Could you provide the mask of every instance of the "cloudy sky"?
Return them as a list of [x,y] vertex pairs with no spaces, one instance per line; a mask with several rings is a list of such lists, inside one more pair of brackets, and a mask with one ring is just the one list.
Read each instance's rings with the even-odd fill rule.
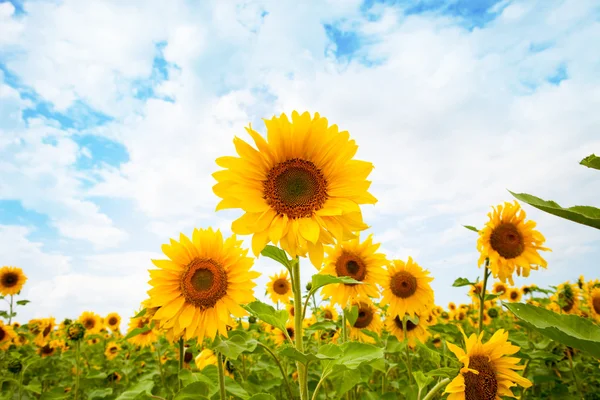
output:
[[[262,119],[293,110],[319,112],[355,138],[360,147],[357,157],[374,163],[372,192],[380,201],[363,209],[367,223],[389,258],[412,258],[431,271],[437,304],[467,301],[466,290],[449,287],[455,278],[481,274],[477,268],[476,235],[461,225],[482,226],[492,205],[513,200],[507,189],[558,201],[562,205],[600,205],[600,174],[577,164],[586,155],[600,152],[600,54],[593,44],[600,42],[600,8],[596,0],[514,0],[294,1],[64,0],[0,1],[0,265],[17,265],[30,277],[21,297],[32,301],[16,319],[47,316],[76,317],[85,310],[130,316],[145,297],[151,258],[161,258],[160,245],[181,232],[190,233],[194,227],[214,226],[227,232],[238,211],[214,212],[218,199],[211,191],[216,156],[234,154],[233,136],[247,137],[243,128],[249,123],[264,133]],[[528,216],[535,219],[553,252],[547,255],[549,268],[517,282],[551,285],[580,276],[599,279],[600,239],[599,231],[553,217],[525,205]],[[255,265],[263,274],[256,293],[263,297],[265,281],[279,267],[262,258]],[[303,271],[306,280],[316,270],[306,262]]]

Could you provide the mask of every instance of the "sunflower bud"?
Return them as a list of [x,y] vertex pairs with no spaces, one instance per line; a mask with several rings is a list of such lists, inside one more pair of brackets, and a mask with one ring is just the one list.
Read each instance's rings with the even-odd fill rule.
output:
[[14,374],[19,374],[17,373],[21,372],[23,366],[22,365],[21,361],[17,359],[13,359],[8,362],[8,371]]
[[256,323],[257,320],[255,316],[250,316],[248,320],[250,324]]
[[85,328],[81,323],[77,322],[70,324],[67,329],[67,338],[72,341],[78,341],[82,339],[85,333]]
[[312,289],[312,283],[310,282],[309,281],[306,285],[306,290],[309,291]]
[[490,308],[487,312],[487,313],[490,318],[497,318],[499,314],[497,308]]

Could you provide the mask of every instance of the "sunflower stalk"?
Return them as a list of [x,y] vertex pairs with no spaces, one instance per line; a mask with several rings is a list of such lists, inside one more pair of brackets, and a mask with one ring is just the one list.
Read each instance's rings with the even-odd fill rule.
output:
[[[300,272],[300,264],[299,257],[296,257],[292,264],[292,282],[294,298],[294,305],[302,305]],[[294,315],[294,319],[295,325],[294,330],[295,346],[298,351],[304,352],[302,327],[303,317],[303,312],[296,312]],[[304,364],[297,362],[298,378],[301,400],[308,400],[308,388],[306,380],[305,368]]]
[[12,325],[11,324],[13,313],[13,295],[10,295],[10,307],[9,314],[8,325]]
[[284,368],[276,354],[268,347],[262,343],[257,341],[257,345],[261,347],[267,351],[272,357],[276,363],[282,375],[289,398],[292,399],[294,398],[289,382],[287,378],[287,374]]
[[445,378],[436,384],[427,394],[422,400],[429,400],[433,399],[436,393],[450,382],[450,378]]
[[80,364],[79,365],[80,354],[80,340],[77,340],[76,345],[76,378],[74,394],[74,399],[77,400],[78,396],[79,386]]
[[482,289],[480,295],[480,299],[479,322],[479,327],[478,332],[480,335],[483,330],[483,323],[484,307],[486,292],[486,288],[488,279],[491,273],[488,267],[489,265],[489,257],[486,261],[484,269],[484,276]]
[[226,400],[225,380],[224,377],[224,360],[222,354],[218,351],[217,356],[218,374],[220,393],[220,399],[222,400]]
[[413,379],[411,361],[410,351],[408,342],[407,327],[407,319],[406,315],[405,315],[402,320],[403,330],[405,343],[406,347],[405,346],[407,362],[407,366],[409,378],[409,384],[412,383]]
[[182,336],[179,340],[179,358],[178,379],[178,390],[180,391],[182,387],[182,381],[180,377],[181,371],[183,370],[184,354],[184,343],[183,338]]

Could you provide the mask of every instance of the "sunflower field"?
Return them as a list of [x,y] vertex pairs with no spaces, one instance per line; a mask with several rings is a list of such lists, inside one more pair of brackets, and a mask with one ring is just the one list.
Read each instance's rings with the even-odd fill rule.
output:
[[[368,226],[359,206],[376,203],[368,178],[374,164],[354,158],[358,146],[349,134],[318,114],[292,112],[265,120],[265,137],[250,127],[246,129],[253,143],[234,138],[237,155],[217,158],[213,192],[220,200],[216,211],[227,209],[240,210],[239,218],[232,222],[230,238],[209,227],[199,227],[162,245],[163,259],[149,260],[149,289],[138,310],[131,311],[125,332],[120,331],[122,315],[87,312],[58,322],[52,317],[20,322],[18,311],[29,303],[18,295],[27,283],[26,272],[13,265],[0,268],[0,294],[5,305],[0,322],[0,399],[17,399],[158,399],[162,400],[213,399],[270,400],[277,399],[331,399],[490,400],[514,397],[524,399],[600,399],[600,280],[587,280],[582,276],[550,287],[514,286],[514,276],[528,277],[550,267],[544,258],[546,239],[534,221],[528,219],[520,203],[600,230],[600,209],[588,206],[564,207],[528,194],[511,193],[517,199],[494,206],[484,227],[466,226],[481,257],[473,260],[472,276],[456,278],[452,286],[463,287],[471,301],[464,304],[437,304],[430,284],[436,276],[416,259],[390,259],[381,252],[375,236],[361,234]],[[267,258],[281,270],[270,277],[266,290],[269,304],[255,299],[256,279],[262,274],[253,265],[257,257]],[[580,161],[585,168],[600,169],[600,158],[592,155]],[[244,248],[241,236],[251,236],[251,249]],[[307,285],[301,285],[301,277],[312,277]]]

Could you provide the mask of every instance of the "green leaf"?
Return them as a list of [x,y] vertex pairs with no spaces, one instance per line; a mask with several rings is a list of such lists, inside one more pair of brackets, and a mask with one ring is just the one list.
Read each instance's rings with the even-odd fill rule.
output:
[[129,390],[121,394],[116,400],[133,400],[139,395],[143,393],[150,395],[152,390],[154,386],[154,382],[150,379],[146,379],[139,382]]
[[145,308],[143,309],[134,316],[134,318],[138,318],[143,317],[146,313],[147,309]]
[[589,206],[576,206],[568,208],[563,208],[553,201],[546,201],[531,195],[522,193],[518,194],[509,191],[515,198],[543,211],[578,223],[600,229],[600,209]]
[[343,355],[334,361],[335,364],[342,366],[347,369],[357,369],[361,364],[370,362],[378,359],[383,358],[383,349],[370,344],[357,342],[347,342],[340,346]]
[[173,400],[209,399],[210,391],[209,385],[207,383],[198,381],[190,384],[181,389],[175,396]]
[[242,305],[245,309],[253,315],[265,322],[283,331],[286,331],[286,323],[289,317],[288,311],[284,310],[275,310],[275,308],[258,300],[253,302],[246,305]]
[[305,331],[309,331],[328,330],[337,330],[338,327],[334,322],[330,321],[320,321],[306,328]]
[[[54,388],[41,394],[40,399],[41,400],[60,400],[67,399],[71,397],[72,397],[72,393],[65,393],[64,387],[54,387]],[[91,392],[90,395],[91,396],[94,392]]]
[[346,317],[347,322],[351,325],[349,326],[354,326],[355,323],[358,317],[358,308],[355,304],[349,309],[345,308],[343,311]]
[[501,296],[501,294],[486,294],[484,300],[486,301],[493,300]]
[[217,344],[214,348],[215,351],[219,352],[228,358],[233,360],[237,359],[239,355],[245,352],[252,352],[256,349],[257,345],[256,340],[250,338],[249,334],[245,333],[236,334],[225,340],[221,338],[217,337]]
[[427,376],[421,371],[415,371],[414,370],[413,375],[418,386],[420,391],[427,387],[429,383],[433,381],[433,377]]
[[106,397],[112,394],[114,389],[110,388],[105,388],[103,389],[97,389],[90,392],[88,396],[89,400],[96,399],[101,399]]
[[473,283],[469,281],[469,280],[465,278],[459,277],[454,282],[452,286],[455,287],[461,287],[469,285],[472,285]]
[[340,376],[336,377],[335,381],[336,393],[337,394],[336,398],[341,399],[344,394],[350,390],[355,386],[362,381],[361,373],[357,370],[344,370]]
[[41,394],[42,388],[40,382],[36,381],[34,381],[25,386],[24,387],[25,390],[32,392],[32,393]]
[[540,307],[521,303],[506,303],[501,303],[506,307],[530,327],[536,330],[540,333],[552,339],[565,345],[585,351],[597,358],[600,358],[600,326],[594,324],[591,320],[574,315],[564,315],[558,314]]
[[303,353],[291,346],[286,346],[278,352],[281,355],[292,359],[301,363],[305,365],[309,362],[316,361],[324,360],[328,360],[336,358],[335,356],[328,355],[320,353],[313,354],[311,353]]
[[284,266],[289,270],[292,266],[292,260],[288,259],[287,255],[284,250],[272,245],[268,245],[261,251],[261,255],[272,259],[276,261]]
[[97,372],[92,371],[86,375],[86,379],[106,379],[108,375],[107,374],[106,372],[101,372],[103,371]]
[[338,277],[331,275],[316,274],[312,276],[311,288],[311,292],[316,292],[320,288],[327,285],[332,284],[340,283],[347,284],[362,284],[362,282],[358,281],[346,276]]
[[479,230],[473,226],[467,225],[462,225],[466,228],[477,233],[479,233]]
[[146,333],[152,329],[150,325],[148,325],[141,328],[136,328],[134,329],[124,337],[124,340],[128,340],[129,339],[140,334]]
[[276,398],[270,394],[262,393],[258,393],[260,394],[256,394],[250,397],[248,400],[276,400]]
[[248,400],[250,397],[246,390],[238,383],[234,380],[228,376],[225,376],[225,387],[227,392],[232,395],[240,398],[243,400]]
[[15,303],[18,305],[25,305],[29,303],[31,302],[28,300],[19,300]]
[[445,367],[441,368],[433,369],[427,372],[426,375],[432,377],[446,377],[453,378],[458,375],[459,370],[456,368]]
[[586,167],[595,169],[600,170],[600,157],[599,157],[594,154],[593,154],[586,157],[582,160],[581,160],[580,164],[586,166]]

